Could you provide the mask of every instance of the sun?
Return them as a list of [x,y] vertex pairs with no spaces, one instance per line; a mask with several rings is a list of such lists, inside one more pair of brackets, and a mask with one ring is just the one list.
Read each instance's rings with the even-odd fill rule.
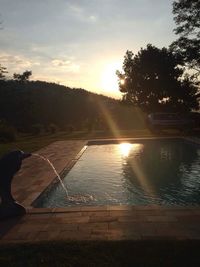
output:
[[118,61],[114,62],[113,62],[106,65],[103,70],[101,80],[101,85],[103,90],[107,92],[115,94],[119,93],[119,91],[118,78],[116,74],[116,70],[121,70],[122,66],[122,63]]
[[124,85],[125,83],[125,79],[121,79],[120,82],[121,85]]

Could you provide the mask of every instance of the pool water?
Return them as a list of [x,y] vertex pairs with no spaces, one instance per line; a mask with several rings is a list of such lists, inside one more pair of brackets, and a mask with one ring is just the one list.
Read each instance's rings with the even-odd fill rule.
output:
[[116,143],[89,145],[80,158],[66,176],[63,181],[69,192],[70,198],[68,199],[62,187],[58,184],[43,194],[36,202],[35,206],[40,207],[60,207],[82,205],[147,205],[151,204],[168,205],[200,205],[200,148],[194,144],[181,140],[157,139],[155,140],[138,140],[131,143],[114,144]]

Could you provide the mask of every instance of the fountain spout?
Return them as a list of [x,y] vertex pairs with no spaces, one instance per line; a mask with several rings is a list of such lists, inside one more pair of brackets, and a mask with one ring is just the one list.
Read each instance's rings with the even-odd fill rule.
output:
[[11,186],[12,180],[15,174],[20,170],[21,166],[23,160],[31,156],[31,153],[24,153],[23,151],[17,150],[18,151],[13,151],[3,156],[0,160],[0,196],[1,200],[0,207],[0,219],[4,219],[10,217],[21,215],[25,214],[26,212],[25,208],[23,206],[16,202],[11,193]]

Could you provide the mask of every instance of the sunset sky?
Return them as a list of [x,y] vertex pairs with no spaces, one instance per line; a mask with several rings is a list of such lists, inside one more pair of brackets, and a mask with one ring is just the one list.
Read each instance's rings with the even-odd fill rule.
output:
[[159,47],[168,46],[176,37],[173,32],[174,25],[172,10],[172,0],[54,0],[0,0],[0,19],[2,22],[0,33],[0,63],[8,69],[10,77],[15,72],[19,73],[28,70],[32,70],[33,74],[32,79],[36,79],[60,83],[72,87],[80,87],[90,91],[100,93],[114,97],[120,97],[117,86],[117,78],[114,71],[121,69],[124,55],[127,49],[131,50],[136,54],[141,47],[145,47],[148,42]]

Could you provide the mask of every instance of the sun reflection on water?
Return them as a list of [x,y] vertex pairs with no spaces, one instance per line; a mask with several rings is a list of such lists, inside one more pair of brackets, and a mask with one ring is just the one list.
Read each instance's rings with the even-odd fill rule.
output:
[[130,151],[138,151],[142,148],[142,144],[133,143],[135,144],[127,143],[121,143],[120,145],[119,143],[119,148],[120,152],[123,157],[128,157],[130,153]]

